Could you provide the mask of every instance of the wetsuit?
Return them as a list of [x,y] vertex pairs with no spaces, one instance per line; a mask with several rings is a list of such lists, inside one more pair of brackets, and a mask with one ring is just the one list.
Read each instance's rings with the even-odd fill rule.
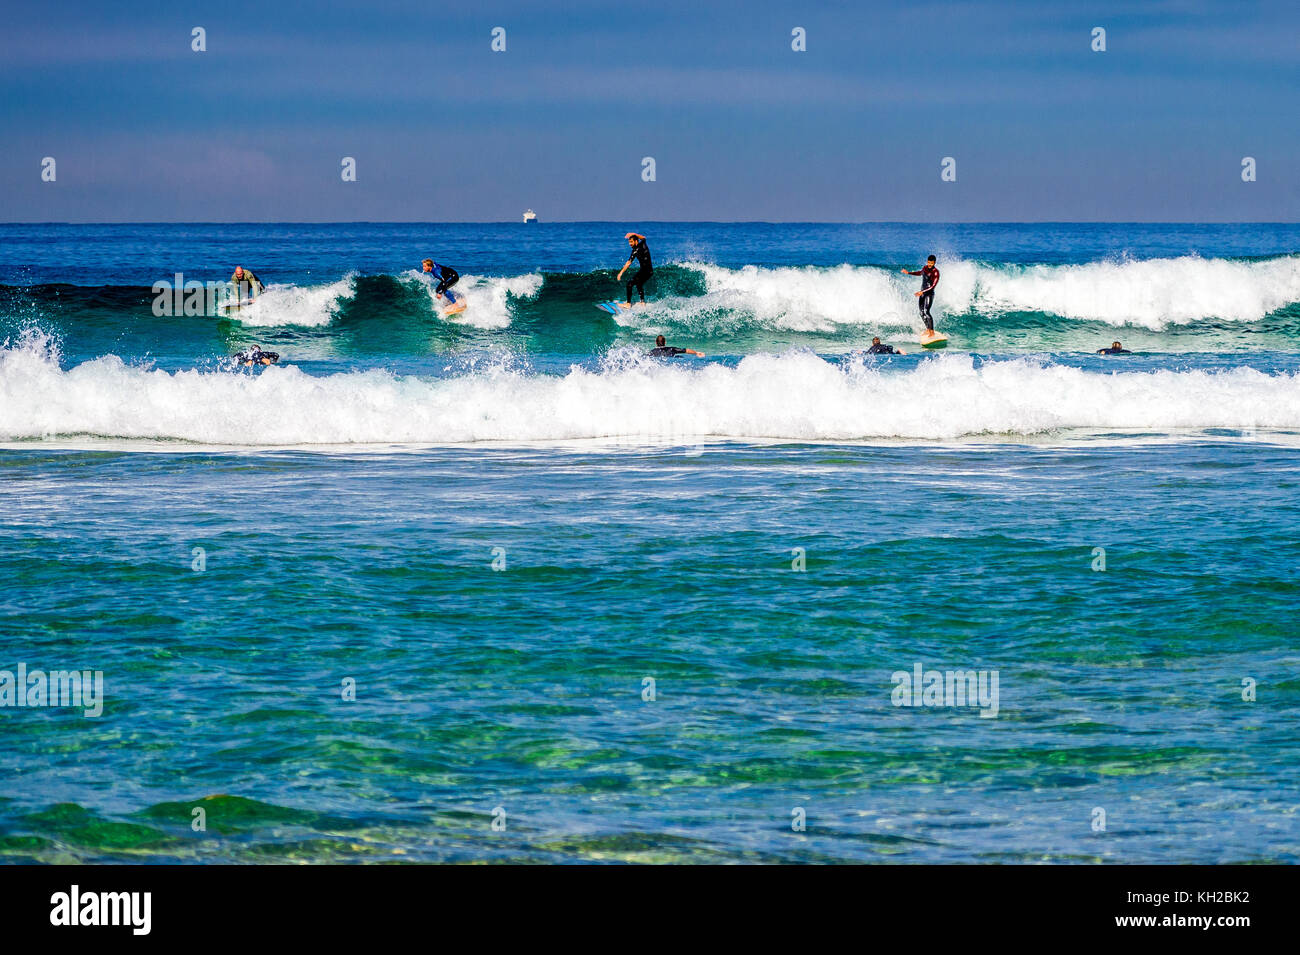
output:
[[639,239],[632,251],[631,258],[635,258],[638,264],[638,270],[627,284],[627,304],[633,303],[632,295],[634,286],[639,293],[641,302],[645,302],[644,285],[653,275],[652,263],[646,239]]
[[440,266],[434,263],[431,274],[439,280],[435,288],[435,293],[445,295],[449,304],[455,304],[457,300],[455,294],[449,290],[458,282],[459,274],[449,266]]
[[934,295],[934,289],[938,284],[940,273],[936,266],[928,265],[919,271],[907,271],[908,275],[923,276],[922,293],[918,298],[918,306],[923,322],[928,330],[933,332],[934,328],[930,310]]
[[688,349],[669,346],[659,346],[650,350],[648,354],[652,357],[671,357],[686,353]]
[[1104,355],[1108,355],[1131,354],[1131,351],[1122,348],[1116,349],[1110,347],[1099,350],[1098,354]]
[[246,286],[250,292],[250,298],[260,294],[264,290],[264,285],[258,277],[248,269],[244,267],[241,278],[233,272],[231,277],[230,282],[236,286],[240,294],[240,299],[244,299],[244,290]]
[[897,354],[893,346],[884,344],[874,344],[866,351],[870,354]]
[[279,357],[278,353],[270,352],[266,352],[259,349],[252,349],[235,354],[235,358],[243,365],[274,363],[278,361]]

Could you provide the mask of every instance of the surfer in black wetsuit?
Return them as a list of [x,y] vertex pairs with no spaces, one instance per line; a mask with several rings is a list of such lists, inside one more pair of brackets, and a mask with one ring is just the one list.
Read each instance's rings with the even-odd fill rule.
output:
[[883,344],[878,336],[873,338],[872,345],[867,351],[868,354],[895,354],[902,355],[906,353],[896,349],[892,346]]
[[1114,341],[1109,348],[1100,349],[1097,353],[1101,355],[1114,355],[1131,354],[1131,351],[1124,349],[1119,341]]
[[262,351],[259,344],[253,344],[247,349],[238,353],[233,357],[242,366],[260,365],[268,365],[278,362],[280,356],[274,352]]
[[940,277],[940,273],[936,266],[936,259],[935,255],[929,255],[924,269],[917,271],[904,269],[900,270],[905,274],[923,277],[922,289],[914,294],[919,298],[918,305],[922,319],[928,331],[933,332],[934,328],[930,310],[934,295],[934,290],[938,283]]
[[638,269],[627,284],[627,304],[623,307],[630,308],[632,304],[632,295],[634,287],[639,292],[641,304],[645,302],[644,285],[653,276],[653,267],[645,236],[630,231],[625,235],[631,249],[631,254],[615,280],[621,281],[625,273],[635,260],[638,264]]
[[689,354],[698,357],[705,357],[703,353],[687,348],[667,346],[665,336],[658,335],[655,344],[657,346],[649,351],[649,356],[658,358],[667,357],[672,357],[683,354]]

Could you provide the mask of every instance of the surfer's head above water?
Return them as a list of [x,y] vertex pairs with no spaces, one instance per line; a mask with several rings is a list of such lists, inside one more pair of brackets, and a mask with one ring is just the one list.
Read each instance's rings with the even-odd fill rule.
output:
[[260,294],[264,288],[264,284],[255,273],[241,265],[236,265],[230,281],[240,288],[241,299],[246,292],[250,300]]
[[669,358],[686,354],[701,358],[705,357],[703,353],[693,349],[671,346],[667,346],[665,336],[661,334],[655,338],[655,347],[648,352],[649,356],[656,358]]
[[423,270],[427,272],[432,271],[434,263],[432,259],[427,258],[422,261],[422,266]]
[[932,254],[927,257],[927,263],[931,264],[931,265],[935,264],[937,260],[935,255]]

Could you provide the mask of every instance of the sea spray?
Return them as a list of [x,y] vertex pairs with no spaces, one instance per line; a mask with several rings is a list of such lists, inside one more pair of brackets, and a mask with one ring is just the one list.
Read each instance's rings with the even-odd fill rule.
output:
[[[462,275],[455,286],[455,293],[466,301],[466,310],[454,316],[446,317],[447,321],[482,329],[496,329],[508,327],[512,319],[511,299],[524,299],[534,297],[542,287],[544,279],[541,274],[529,273],[505,277]],[[435,300],[434,285],[423,271],[410,270],[402,276],[405,281],[424,285],[436,309],[446,303]]]
[[896,366],[856,355],[835,363],[805,350],[748,356],[737,363],[704,362],[670,365],[622,353],[600,367],[572,366],[566,374],[539,374],[518,363],[494,360],[466,369],[452,368],[447,377],[399,376],[380,369],[315,376],[289,364],[252,374],[190,370],[171,372],[131,366],[110,355],[63,370],[48,350],[32,342],[0,351],[0,441],[83,435],[243,445],[512,442],[547,442],[635,435],[674,444],[689,438],[849,441],[886,438],[948,440],[978,435],[1033,436],[1072,428],[1169,433],[1193,428],[1300,429],[1300,375],[1284,372],[1270,374],[1252,369],[1094,371],[1032,359],[978,360],[962,355],[936,356]]

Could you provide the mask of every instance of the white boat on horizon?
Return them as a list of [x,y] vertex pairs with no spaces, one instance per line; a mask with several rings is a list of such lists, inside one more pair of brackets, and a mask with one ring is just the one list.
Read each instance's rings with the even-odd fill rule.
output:
[[537,222],[537,214],[531,209],[527,209],[523,215],[523,223],[533,223]]

